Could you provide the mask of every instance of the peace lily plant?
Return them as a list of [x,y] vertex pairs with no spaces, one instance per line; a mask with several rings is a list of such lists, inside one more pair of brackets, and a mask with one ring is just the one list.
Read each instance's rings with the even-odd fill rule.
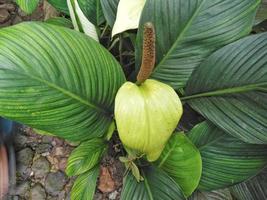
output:
[[[118,135],[124,147],[117,159],[124,163],[126,169],[121,196],[123,200],[141,200],[220,199],[266,199],[266,177],[267,153],[267,33],[250,35],[257,11],[261,1],[257,0],[219,0],[215,1],[195,0],[149,0],[136,2],[121,0],[78,0],[62,1],[50,0],[51,4],[71,17],[75,31],[65,27],[66,18],[47,22],[32,22],[24,23],[0,30],[0,115],[35,128],[37,132],[56,136],[80,143],[69,158],[66,173],[77,178],[72,189],[71,199],[78,200],[93,199],[99,173],[100,161],[107,152],[110,141],[119,143]],[[18,3],[30,8],[34,2],[17,0]]]

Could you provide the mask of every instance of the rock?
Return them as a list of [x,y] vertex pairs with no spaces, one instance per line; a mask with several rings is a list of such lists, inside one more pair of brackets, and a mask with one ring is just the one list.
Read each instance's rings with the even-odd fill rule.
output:
[[40,184],[36,184],[32,189],[31,187],[30,194],[30,200],[46,200],[46,194],[44,189]]
[[51,144],[53,140],[53,137],[45,135],[44,137],[43,135],[42,142],[45,143]]
[[5,22],[10,18],[10,14],[9,13],[6,9],[2,8],[0,8],[0,23],[4,23]]
[[14,4],[10,3],[6,3],[4,4],[0,4],[0,10],[2,8],[7,10],[11,12],[14,12],[16,8]]
[[42,178],[47,177],[45,176],[49,173],[50,169],[50,165],[46,158],[42,157],[39,158],[33,162],[32,166],[32,170],[34,173],[35,178]]
[[[16,149],[20,149],[26,146],[27,141],[27,137],[26,136],[21,134],[17,134],[15,138],[14,137],[14,142]],[[13,25],[14,23],[14,22],[18,16],[17,15],[13,21]]]
[[56,147],[54,153],[55,156],[63,156],[64,154],[64,148],[62,147]]
[[19,164],[29,166],[31,164],[33,157],[34,153],[33,152],[30,148],[25,148],[23,149],[17,153],[17,158],[19,162]]
[[63,173],[59,171],[57,172],[49,173],[47,177],[46,176],[45,185],[46,190],[50,195],[54,196],[59,194],[64,188],[67,182],[67,178],[64,173]]
[[111,192],[115,190],[115,183],[111,176],[109,171],[107,167],[103,167],[101,166],[99,182],[98,188],[101,192],[106,193],[107,193]]
[[31,171],[30,168],[32,161],[34,153],[33,152],[30,148],[25,148],[23,149],[17,153],[17,162],[18,160],[17,169],[18,175],[22,177],[22,178],[26,178],[30,176]]
[[59,161],[58,165],[58,169],[62,171],[65,171],[67,164],[67,158],[63,158]]
[[20,183],[16,188],[14,192],[14,194],[20,196],[20,197],[24,197],[25,198],[26,193],[28,193],[30,189],[30,183],[27,181],[23,181],[25,182]]
[[52,145],[48,144],[39,144],[36,148],[36,153],[41,154],[43,153],[50,152],[52,148]]

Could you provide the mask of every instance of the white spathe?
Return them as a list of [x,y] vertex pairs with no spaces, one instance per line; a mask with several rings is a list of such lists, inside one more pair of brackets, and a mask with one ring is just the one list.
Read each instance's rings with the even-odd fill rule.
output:
[[[78,24],[78,20],[79,21],[82,27],[84,33],[97,41],[99,41],[98,35],[97,34],[95,26],[89,21],[82,11],[79,5],[77,0],[67,0],[67,4],[69,9],[71,19],[73,23],[74,29],[78,31],[80,31]],[[74,2],[74,9],[73,7],[71,2]]]
[[134,29],[138,28],[139,22],[143,8],[145,4],[146,0],[120,0],[118,6],[116,18],[113,28],[112,33],[112,37],[117,34],[123,32],[127,30]]

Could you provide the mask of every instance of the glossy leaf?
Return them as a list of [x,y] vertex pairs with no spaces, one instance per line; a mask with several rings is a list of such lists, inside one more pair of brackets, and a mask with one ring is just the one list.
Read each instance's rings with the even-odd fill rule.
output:
[[158,163],[158,167],[162,169],[170,175],[182,189],[185,195],[187,196],[191,195],[193,191],[197,188],[201,176],[202,168],[202,163],[200,154],[198,150],[186,136],[182,133],[177,133],[172,136],[166,146],[157,162]]
[[93,200],[93,199],[95,192],[96,187],[97,179],[99,175],[99,165],[91,170],[83,174],[79,175],[77,179],[75,181],[71,191],[71,200]]
[[118,5],[120,0],[100,0],[102,6],[103,12],[104,15],[108,23],[112,28],[115,22],[117,10]]
[[192,75],[186,87],[186,94],[190,96],[182,99],[187,101],[197,111],[203,115],[219,127],[234,136],[239,138],[244,141],[250,143],[267,143],[267,92],[267,33],[250,36],[227,46],[212,54]]
[[234,186],[231,189],[231,191],[234,197],[238,200],[250,200],[254,199],[256,200],[267,199],[267,189],[266,191],[267,185],[267,168],[260,173],[260,174],[253,178],[247,181]]
[[73,28],[73,24],[72,23],[69,19],[62,17],[56,17],[52,18],[50,18],[44,22],[46,23],[50,23],[48,24],[56,25],[68,28],[72,28],[71,29]]
[[68,15],[69,15],[69,12],[67,4],[67,0],[47,0],[49,3],[59,11],[64,13]]
[[132,1],[126,0],[120,0],[118,6],[116,18],[112,31],[112,36],[116,35],[117,34],[123,32],[127,30],[139,28],[138,27],[142,11],[145,4],[146,0],[136,0]]
[[264,167],[267,163],[267,145],[257,145],[245,143],[219,129],[214,125],[208,122],[203,122],[194,127],[189,133],[189,137],[195,144],[199,149],[202,159],[202,174],[199,186],[197,187],[201,190],[209,190],[207,191],[215,190],[231,186],[240,182],[244,181],[260,172]]
[[166,4],[166,0],[147,0],[142,16],[139,27],[136,52],[136,69],[140,67],[142,51],[142,44],[143,24],[149,21],[154,23],[156,34],[156,38],[157,66],[150,78],[156,79],[171,85],[174,89],[178,89],[184,86],[194,69],[198,67],[201,62],[215,50],[248,34],[251,30],[255,14],[260,0],[214,0],[210,1],[204,0],[168,0]]
[[78,3],[85,16],[86,16],[88,20],[96,26],[97,26],[104,22],[105,20],[102,9],[101,5],[100,0],[78,0]]
[[68,159],[68,163],[67,165],[66,172],[68,176],[72,176],[79,175],[83,173],[92,169],[95,165],[99,163],[102,157],[102,156],[106,150],[106,145],[104,140],[100,138],[95,138],[90,140],[83,142],[75,149],[73,151]]
[[125,80],[124,75],[119,64],[108,51],[92,39],[85,35],[66,28],[40,23],[31,22],[21,24],[0,30],[0,115],[23,123],[37,129],[74,141],[81,141],[102,135],[106,133],[112,121],[111,113],[113,112],[114,99],[118,89]]
[[125,177],[123,183],[123,187],[121,196],[121,200],[164,200],[184,200],[186,199],[183,194],[179,186],[164,172],[159,169],[152,167],[148,167],[142,171],[142,175],[145,181],[137,182],[134,176],[130,173]]
[[203,191],[198,191],[194,192],[190,198],[187,200],[233,200],[232,196],[229,190],[230,189],[220,189],[222,190],[210,191],[211,192]]
[[18,4],[22,11],[23,10],[26,14],[30,14],[37,8],[39,1],[40,0],[15,0],[17,4]]

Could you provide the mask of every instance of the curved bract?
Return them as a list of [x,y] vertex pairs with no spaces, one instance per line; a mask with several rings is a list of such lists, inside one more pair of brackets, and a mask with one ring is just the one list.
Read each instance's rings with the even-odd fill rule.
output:
[[139,86],[130,82],[126,82],[119,90],[115,102],[115,117],[120,138],[125,146],[138,151],[138,152],[146,154],[149,161],[154,161],[159,157],[166,143],[177,125],[182,113],[182,105],[179,98],[175,92],[170,86],[152,79],[149,79]]
[[0,29],[0,115],[23,123],[32,127],[70,140],[81,141],[94,137],[103,135],[108,129],[112,121],[113,104],[117,91],[125,80],[121,67],[111,54],[98,43],[85,35],[69,29],[57,26],[50,25],[43,23],[36,23],[31,22],[17,25],[9,28]]

